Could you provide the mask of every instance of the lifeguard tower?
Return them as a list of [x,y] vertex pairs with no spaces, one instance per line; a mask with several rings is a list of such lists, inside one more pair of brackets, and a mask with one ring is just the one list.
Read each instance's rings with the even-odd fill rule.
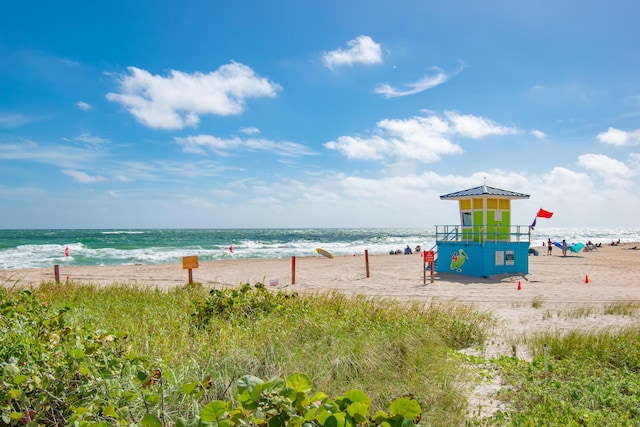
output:
[[436,230],[437,262],[439,271],[475,276],[486,277],[497,274],[510,273],[528,274],[528,261],[530,241],[530,226],[515,226],[511,224],[511,201],[515,199],[528,199],[529,195],[482,185],[477,187],[440,196],[440,200],[459,200],[460,225],[437,225]]

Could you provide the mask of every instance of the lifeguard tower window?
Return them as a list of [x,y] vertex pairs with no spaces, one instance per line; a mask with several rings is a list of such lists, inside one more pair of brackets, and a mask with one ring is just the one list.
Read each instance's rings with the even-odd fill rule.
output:
[[471,226],[472,224],[472,213],[470,212],[462,212],[462,225],[465,226]]

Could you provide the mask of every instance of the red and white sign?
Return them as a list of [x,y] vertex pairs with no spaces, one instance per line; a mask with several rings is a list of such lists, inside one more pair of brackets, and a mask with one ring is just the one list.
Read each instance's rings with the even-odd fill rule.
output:
[[425,262],[429,263],[433,263],[435,260],[435,252],[433,251],[425,251],[424,254],[424,258]]

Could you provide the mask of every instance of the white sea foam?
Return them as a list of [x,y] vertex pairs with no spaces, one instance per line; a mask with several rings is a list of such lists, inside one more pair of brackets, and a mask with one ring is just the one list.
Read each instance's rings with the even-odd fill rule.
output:
[[[338,256],[362,255],[366,250],[371,255],[388,253],[408,245],[412,248],[419,244],[425,251],[431,249],[435,243],[434,229],[328,230],[317,229],[303,230],[258,230],[138,230],[77,231],[85,243],[72,240],[75,235],[73,230],[62,231],[57,234],[51,232],[25,231],[25,237],[17,230],[15,240],[28,242],[11,246],[9,239],[0,237],[0,269],[8,269],[50,267],[55,264],[66,265],[111,265],[179,263],[184,256],[199,256],[202,261],[236,258],[284,258],[294,256],[317,256],[315,249],[320,246]],[[619,239],[623,242],[640,242],[640,228],[550,228],[539,224],[531,235],[531,246],[540,246],[550,238],[554,241],[565,239],[570,243],[591,241],[595,243],[607,244]],[[65,256],[65,248],[69,248],[69,256]],[[233,254],[228,250],[233,245]]]

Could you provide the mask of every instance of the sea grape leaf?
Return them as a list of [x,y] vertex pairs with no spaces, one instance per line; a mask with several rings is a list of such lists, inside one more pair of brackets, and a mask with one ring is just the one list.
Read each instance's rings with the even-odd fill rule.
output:
[[312,382],[309,376],[302,374],[292,374],[287,378],[286,382],[286,386],[293,388],[296,392],[305,393],[310,392],[312,388]]
[[421,416],[422,411],[420,406],[418,402],[414,399],[407,397],[402,397],[392,402],[389,408],[389,411],[392,416],[400,416],[406,419],[411,420],[418,420]]
[[223,401],[218,400],[214,400],[203,407],[200,414],[202,421],[207,422],[214,422],[224,418],[227,411],[227,404]]

